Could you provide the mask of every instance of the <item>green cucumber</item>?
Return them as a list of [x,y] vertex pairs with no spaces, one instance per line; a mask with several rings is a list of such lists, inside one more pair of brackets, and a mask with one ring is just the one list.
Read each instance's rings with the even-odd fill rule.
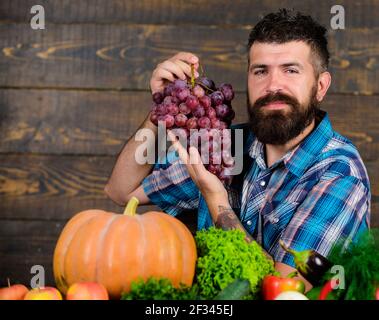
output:
[[215,300],[241,300],[242,298],[250,293],[250,284],[249,280],[245,279],[236,279],[221,291],[214,299]]

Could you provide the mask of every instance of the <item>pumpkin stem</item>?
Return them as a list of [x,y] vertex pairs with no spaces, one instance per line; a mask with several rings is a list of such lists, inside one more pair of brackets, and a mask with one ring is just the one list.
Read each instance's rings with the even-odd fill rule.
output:
[[138,198],[137,198],[133,196],[129,201],[124,211],[124,215],[135,216],[137,207],[138,207],[139,202]]

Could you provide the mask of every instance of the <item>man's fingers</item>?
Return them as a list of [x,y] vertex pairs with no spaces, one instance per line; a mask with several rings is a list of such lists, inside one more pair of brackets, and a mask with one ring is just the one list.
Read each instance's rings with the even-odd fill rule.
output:
[[184,80],[186,79],[186,76],[181,67],[177,64],[169,60],[167,60],[160,65],[160,68],[164,69],[170,72],[176,76],[178,78]]
[[199,58],[195,55],[189,52],[180,52],[174,56],[170,59],[175,60],[179,59],[189,64],[195,64],[199,62]]
[[170,141],[172,141],[174,149],[178,152],[179,157],[184,164],[185,164],[190,175],[192,179],[196,182],[197,178],[194,170],[192,167],[187,150],[184,148],[176,137],[171,130],[168,130],[167,133]]
[[207,171],[201,159],[201,157],[197,149],[196,148],[191,146],[189,149],[189,154],[191,161],[193,170],[194,170],[196,175],[199,176],[207,172]]
[[[191,73],[191,66],[188,64],[180,60],[175,61],[181,68],[188,78],[191,78],[192,74]],[[199,73],[198,75],[197,69],[195,64],[195,73],[194,71],[195,78],[198,77]]]
[[162,69],[157,70],[155,74],[155,76],[162,80],[164,79],[168,80],[172,82],[175,80],[173,73],[165,69],[161,68]]

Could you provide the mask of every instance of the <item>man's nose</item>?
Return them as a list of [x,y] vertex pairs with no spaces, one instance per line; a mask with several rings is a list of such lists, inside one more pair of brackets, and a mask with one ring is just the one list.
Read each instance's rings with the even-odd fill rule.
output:
[[273,93],[278,92],[283,90],[283,86],[284,86],[283,80],[280,75],[277,71],[272,71],[267,78],[266,92],[269,93]]

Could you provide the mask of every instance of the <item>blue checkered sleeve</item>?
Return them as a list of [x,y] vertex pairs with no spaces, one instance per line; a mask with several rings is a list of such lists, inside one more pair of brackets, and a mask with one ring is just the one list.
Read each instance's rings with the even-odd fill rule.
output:
[[174,152],[168,154],[167,158],[155,164],[151,173],[142,182],[142,184],[144,191],[152,203],[158,206],[163,211],[171,215],[175,216],[186,210],[190,210],[197,209],[199,205],[199,190],[189,175],[185,165],[181,163],[178,157],[177,157]]
[[[369,228],[370,196],[370,192],[360,179],[353,176],[338,176],[330,177],[330,172],[327,172],[308,194],[304,201],[300,204],[290,222],[282,232],[281,237],[285,244],[295,250],[299,251],[309,249],[313,249],[322,255],[327,257],[334,244],[341,239],[345,239],[347,245],[349,241],[355,241],[361,233]],[[284,263],[289,265],[295,267],[294,260],[292,254],[287,253],[276,243],[270,252],[275,261]]]

